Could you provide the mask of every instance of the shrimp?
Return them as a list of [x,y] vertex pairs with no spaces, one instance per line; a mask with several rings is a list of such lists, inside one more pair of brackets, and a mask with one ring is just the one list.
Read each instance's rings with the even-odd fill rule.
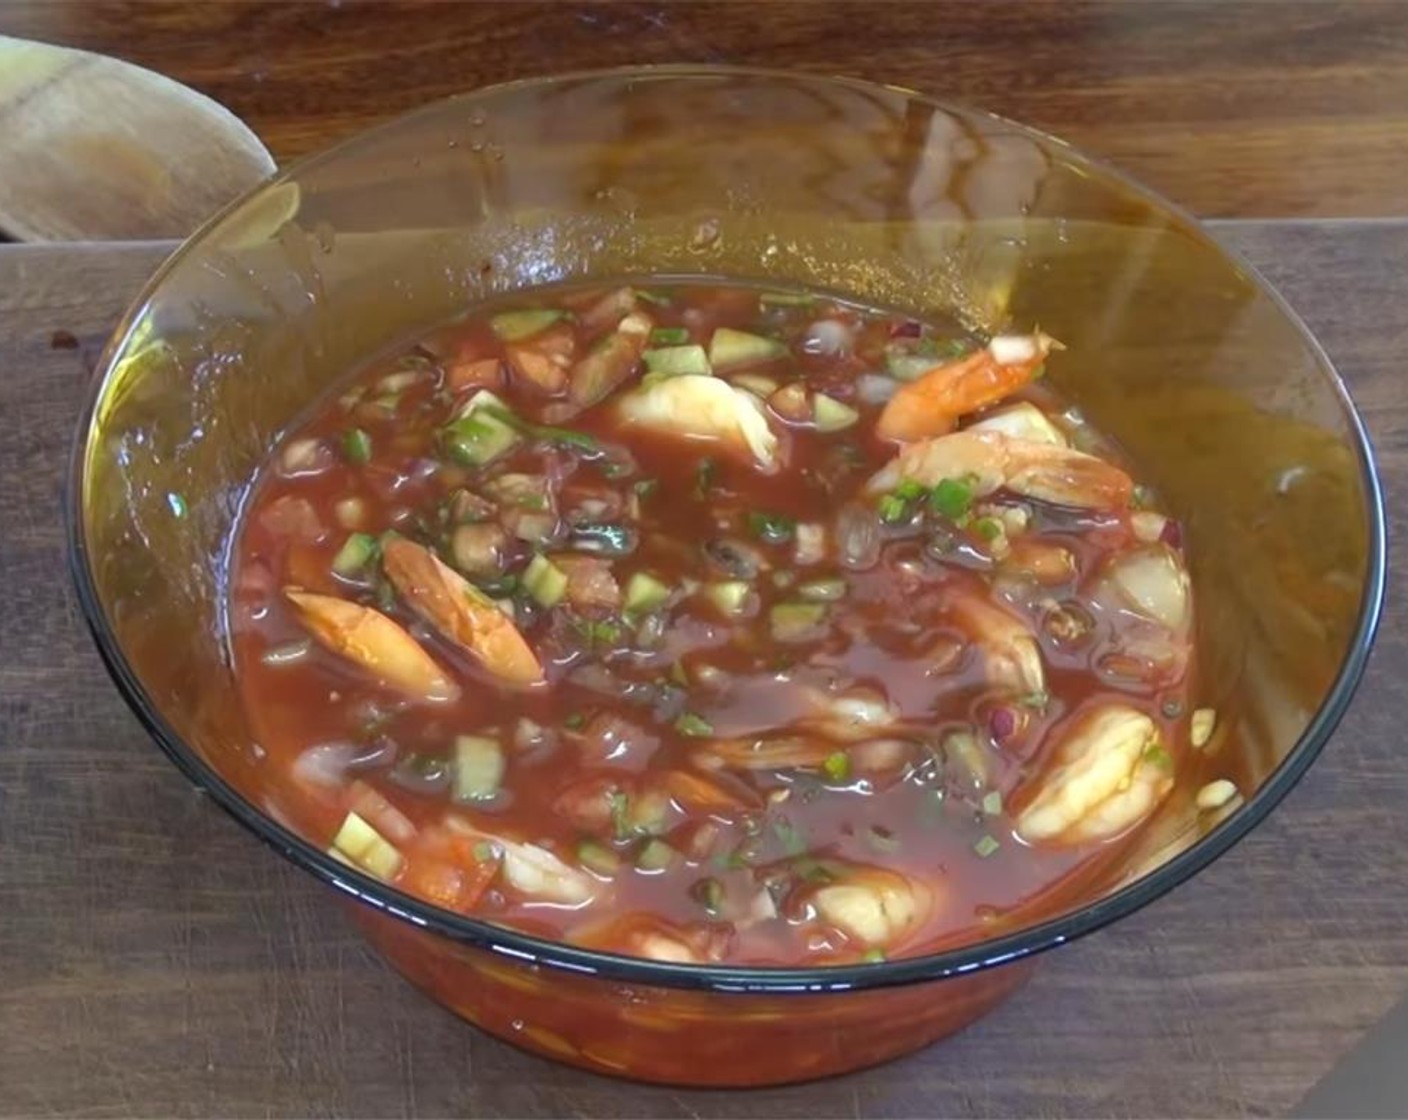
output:
[[568,392],[572,403],[579,408],[589,407],[603,399],[632,374],[638,365],[653,326],[649,317],[639,312],[632,312],[621,320],[616,330],[598,343],[572,367]]
[[[514,841],[479,831],[467,821],[457,817],[448,817],[446,823],[451,831],[471,840],[477,845],[487,845],[489,854],[500,861],[505,881],[516,890],[534,899],[566,906],[579,907],[594,902],[602,885],[586,872],[568,865],[546,848],[530,843]],[[488,862],[487,858],[479,856],[481,862]]]
[[821,920],[839,929],[848,936],[871,947],[895,946],[922,925],[932,910],[934,899],[929,888],[896,871],[869,865],[843,865],[827,862],[823,867],[832,880],[810,891],[805,897]]
[[1060,343],[1041,332],[1028,336],[997,336],[984,349],[935,367],[913,381],[901,386],[884,408],[875,428],[881,438],[910,442],[951,432],[960,416],[997,402],[1032,380],[1052,349],[1063,349]]
[[1149,716],[1127,705],[1109,704],[1087,713],[1060,741],[1055,753],[1055,765],[1040,778],[1037,794],[1016,817],[1016,832],[1027,842],[1055,841],[1072,843],[1110,838],[1131,828],[1149,814],[1173,788],[1173,759],[1160,743],[1156,725]]
[[383,548],[383,562],[387,576],[410,605],[448,638],[475,654],[490,672],[511,683],[530,684],[543,680],[543,670],[535,654],[509,618],[489,598],[438,559],[430,550],[401,537],[388,541]]
[[680,926],[648,913],[635,912],[604,922],[598,922],[573,930],[570,939],[577,944],[676,964],[698,964],[724,959],[731,933],[725,928],[698,925]]
[[867,688],[857,688],[838,695],[816,690],[809,690],[809,700],[813,711],[802,721],[808,730],[835,740],[856,741],[867,739],[894,726],[898,717],[894,707],[883,697]]
[[1045,692],[1044,668],[1036,636],[1020,618],[990,600],[965,590],[951,593],[946,597],[946,606],[955,623],[983,650],[988,680],[995,686],[1017,694],[1032,694]]
[[448,701],[458,696],[459,689],[434,659],[397,623],[374,609],[333,596],[311,593],[295,587],[285,587],[284,594],[298,612],[303,623],[321,643],[335,653],[367,669],[388,685],[412,696],[434,702]]
[[1107,510],[1125,509],[1133,493],[1133,482],[1125,472],[1099,458],[1070,448],[1013,437],[992,431],[963,431],[909,445],[867,483],[870,493],[888,492],[907,479],[930,487],[946,479],[963,479],[978,498],[1004,488],[1025,497],[1073,507]]
[[690,438],[720,442],[737,453],[747,456],[765,470],[773,467],[777,458],[778,438],[768,425],[762,406],[753,395],[713,376],[690,374],[666,378],[635,390],[620,400],[619,417],[625,423],[676,433]]

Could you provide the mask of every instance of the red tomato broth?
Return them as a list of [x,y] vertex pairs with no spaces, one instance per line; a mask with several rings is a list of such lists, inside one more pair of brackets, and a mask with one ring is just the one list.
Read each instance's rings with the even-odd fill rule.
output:
[[[857,396],[856,375],[875,371],[887,342],[915,330],[908,320],[815,297],[811,304],[760,304],[758,288],[671,283],[668,306],[635,300],[659,328],[685,327],[703,345],[717,326],[765,333],[788,344],[788,354],[745,371],[825,393],[861,414],[851,428],[830,434],[769,419],[783,466],[769,474],[721,447],[615,421],[612,402],[640,381],[638,369],[602,402],[570,415],[561,395],[487,362],[505,353],[484,309],[356,375],[354,394],[320,404],[279,446],[251,496],[237,542],[230,618],[234,665],[262,757],[264,803],[299,832],[326,846],[347,814],[376,793],[407,823],[396,885],[443,905],[533,933],[634,953],[617,920],[640,915],[665,922],[700,958],[762,964],[822,963],[861,959],[868,944],[820,920],[809,903],[808,865],[825,884],[830,860],[894,869],[920,885],[932,904],[890,953],[904,956],[974,940],[1069,905],[1061,889],[1120,853],[1139,826],[1107,842],[1028,845],[1013,834],[1011,812],[1048,764],[1053,731],[1099,702],[1119,698],[1151,716],[1174,759],[1181,757],[1193,670],[1185,647],[1175,671],[1144,680],[1100,677],[1091,665],[1117,645],[1129,619],[1091,601],[1108,555],[1133,541],[1127,512],[1092,514],[999,493],[981,503],[1030,511],[1029,535],[1070,550],[1071,578],[1045,586],[1006,579],[1004,608],[1036,633],[1046,677],[1045,696],[1020,698],[997,688],[945,605],[957,594],[993,600],[993,560],[970,530],[943,531],[948,550],[933,556],[928,519],[912,529],[881,524],[879,560],[859,569],[837,559],[835,524],[842,505],[875,506],[862,487],[896,452],[870,431],[880,408]],[[517,595],[517,619],[546,671],[543,686],[508,688],[373,578],[343,579],[331,571],[351,519],[337,503],[359,500],[356,529],[431,543],[452,562],[442,510],[457,491],[515,471],[547,477],[560,526],[569,502],[638,510],[629,554],[611,562],[619,586],[643,570],[674,590],[658,645],[628,653],[631,629],[619,611],[584,606],[575,625]],[[906,739],[905,763],[891,772],[828,775],[814,766],[723,773],[698,763],[712,740],[780,736],[811,712],[805,689],[869,696],[892,708],[895,728],[869,737]],[[408,629],[460,686],[452,702],[416,703],[316,642],[277,588],[289,585],[376,605]],[[445,825],[448,816],[482,834],[543,846],[576,867],[581,841],[592,838],[621,864],[587,906],[537,902],[508,885],[480,844]],[[608,449],[600,460],[528,437],[485,469],[449,462],[439,432],[464,400],[488,383],[520,421],[565,426]],[[648,837],[619,835],[612,813],[641,804],[678,770],[717,784],[745,809],[688,813],[674,797],[655,831],[678,853],[667,871],[633,870]],[[508,765],[491,802],[452,801],[454,738],[468,733],[500,737]],[[768,634],[768,607],[797,600],[797,584],[841,578],[848,586],[814,639],[781,643]],[[700,594],[680,595],[686,580],[721,579],[701,550],[721,538],[742,547],[752,603],[742,618],[726,618]],[[750,513],[827,526],[826,556],[814,565],[795,563],[796,529],[779,544],[760,539]],[[538,292],[512,306],[573,307],[574,357],[592,352],[591,309],[607,290]],[[856,328],[850,355],[806,353],[799,340],[821,313]],[[967,779],[945,754],[946,734],[971,733],[990,772],[981,784]],[[1058,604],[1076,601],[1092,627],[1081,640],[1064,642],[1042,627]],[[1039,381],[1015,395],[1060,418],[1061,401]],[[508,541],[504,569],[520,575],[534,548]],[[543,729],[547,743],[514,745],[523,719]],[[1119,460],[1110,442],[1068,423],[1102,457]],[[297,443],[316,449],[306,471],[285,467]],[[346,444],[354,425],[371,440],[365,464]],[[948,324],[933,324],[924,337],[973,344]],[[769,893],[763,882],[786,869],[787,886]],[[373,388],[390,376],[395,394]]]

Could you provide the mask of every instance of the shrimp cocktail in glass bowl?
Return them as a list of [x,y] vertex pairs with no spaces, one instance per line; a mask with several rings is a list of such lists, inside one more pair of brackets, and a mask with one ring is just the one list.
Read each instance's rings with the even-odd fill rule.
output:
[[80,443],[72,507],[79,589],[114,675],[174,759],[258,834],[349,896],[366,935],[413,981],[490,1032],[589,1069],[681,1084],[763,1084],[859,1068],[940,1037],[989,1009],[1026,977],[1034,953],[1133,910],[1206,863],[1262,817],[1310,762],[1349,696],[1370,637],[1382,578],[1380,513],[1362,434],[1333,374],[1285,307],[1179,214],[1020,127],[858,83],[684,67],[524,83],[445,103],[292,170],[206,228],[159,276],[113,342]]

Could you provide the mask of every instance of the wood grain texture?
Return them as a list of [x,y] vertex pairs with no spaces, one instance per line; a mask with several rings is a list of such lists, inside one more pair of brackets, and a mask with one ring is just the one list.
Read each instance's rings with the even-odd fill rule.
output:
[[[1408,721],[1408,603],[1394,595],[1366,681],[1342,727],[1307,779],[1254,835],[1197,879],[1129,920],[1050,956],[1028,989],[958,1038],[884,1068],[821,1084],[747,1093],[668,1092],[604,1080],[533,1058],[476,1033],[403,984],[365,950],[328,891],[278,859],[192,790],[151,744],[105,677],[68,591],[57,503],[71,432],[97,351],[123,304],[162,257],[161,246],[0,247],[0,583],[0,1045],[0,1116],[549,1116],[1217,1116],[1282,1114],[1389,1008],[1408,983],[1408,768],[1403,765],[1402,729]],[[1408,300],[1408,222],[1227,224],[1220,234],[1259,263],[1318,332],[1348,379],[1378,442],[1395,536],[1408,533],[1408,399],[1402,394],[1401,348],[1386,330]],[[72,332],[77,349],[55,348],[55,332]]]
[[749,64],[864,76],[979,106],[1057,133],[1205,216],[1399,216],[1408,214],[1404,153],[1408,148],[1408,5],[1394,0],[1082,0],[982,0],[713,3],[635,2],[321,3],[203,0],[199,3],[0,0],[0,31],[116,55],[175,77],[227,105],[258,132],[281,162],[305,154],[435,98],[499,81],[590,67],[687,61]]

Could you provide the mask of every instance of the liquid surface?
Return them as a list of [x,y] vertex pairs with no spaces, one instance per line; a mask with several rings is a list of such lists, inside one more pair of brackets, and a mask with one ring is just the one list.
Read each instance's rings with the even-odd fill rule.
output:
[[240,689],[264,756],[263,802],[278,818],[345,859],[443,907],[543,935],[655,959],[791,965],[881,959],[982,939],[1064,907],[1095,862],[1112,858],[1174,785],[1189,738],[1207,734],[1189,703],[1191,603],[1177,531],[1127,462],[1039,379],[1045,362],[1079,361],[1040,335],[982,340],[809,293],[679,282],[645,288],[542,291],[468,317],[363,371],[340,398],[325,402],[271,454],[237,538],[230,628]]

